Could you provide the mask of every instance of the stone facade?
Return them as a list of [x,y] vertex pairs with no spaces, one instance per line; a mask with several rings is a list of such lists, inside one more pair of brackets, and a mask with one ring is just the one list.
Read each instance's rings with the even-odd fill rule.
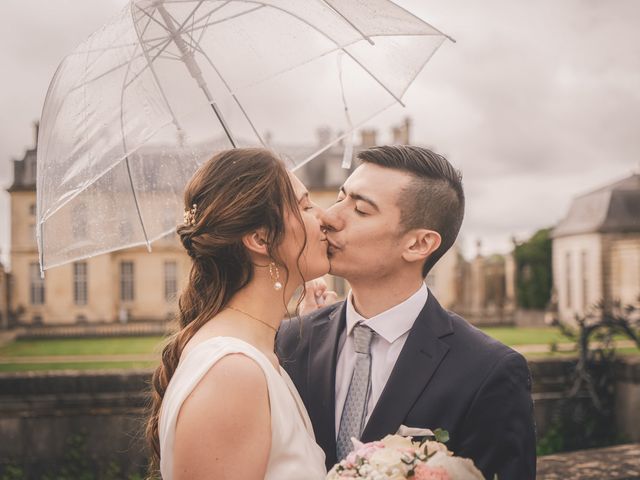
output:
[[474,259],[466,261],[460,254],[457,269],[457,295],[451,309],[460,314],[471,323],[479,325],[487,325],[512,324],[515,320],[516,309],[515,282],[516,269],[513,254],[496,254],[488,256],[483,255],[481,251],[481,242],[477,241],[477,253]]
[[10,306],[9,301],[10,283],[10,276],[6,271],[2,263],[0,263],[0,330],[4,330],[8,328],[10,324]]
[[163,321],[174,314],[177,306],[176,294],[184,284],[190,268],[190,260],[174,234],[153,243],[153,254],[149,254],[143,246],[97,256],[81,261],[52,268],[46,271],[43,279],[39,276],[38,253],[35,235],[36,217],[36,147],[27,151],[21,160],[14,160],[14,182],[10,188],[11,244],[10,250],[12,282],[11,303],[19,324],[55,324],[125,322],[133,320]]
[[640,173],[576,198],[572,204],[567,215],[553,230],[553,282],[557,300],[559,318],[564,321],[572,321],[576,315],[581,315],[592,305],[600,301],[620,301],[625,304],[635,303],[640,295]]

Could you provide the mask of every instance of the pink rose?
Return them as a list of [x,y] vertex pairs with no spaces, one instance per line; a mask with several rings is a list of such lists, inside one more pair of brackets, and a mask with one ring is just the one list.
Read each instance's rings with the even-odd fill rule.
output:
[[415,469],[415,473],[414,480],[452,480],[447,471],[442,467],[432,467],[426,464],[419,464]]
[[376,441],[363,444],[353,452],[352,452],[347,456],[346,460],[351,463],[356,464],[356,458],[358,457],[366,459],[370,459],[372,454],[377,451],[384,448],[384,444],[380,441]]

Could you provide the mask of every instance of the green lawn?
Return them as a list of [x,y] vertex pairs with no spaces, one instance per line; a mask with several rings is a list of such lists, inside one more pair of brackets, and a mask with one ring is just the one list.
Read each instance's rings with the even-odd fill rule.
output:
[[531,344],[548,344],[553,341],[560,343],[570,341],[565,337],[555,328],[548,327],[536,328],[496,327],[486,327],[481,329],[487,334],[505,344],[509,346]]
[[[106,355],[129,354],[150,354],[159,352],[163,341],[163,337],[154,336],[152,337],[121,337],[77,339],[53,339],[19,340],[11,343],[0,348],[0,357],[13,356],[45,356],[68,355]],[[547,344],[552,341],[562,342],[567,341],[555,328],[529,328],[494,327],[482,329],[489,335],[508,345],[539,344]]]
[[159,352],[163,341],[163,337],[153,336],[155,337],[120,337],[77,339],[54,339],[20,340],[11,343],[0,348],[0,357],[9,356],[45,356],[68,355],[106,355],[129,354],[150,354]]
[[86,370],[125,369],[152,368],[156,366],[156,362],[80,362],[76,363],[44,363],[22,364],[0,364],[0,372],[42,371],[67,370]]
[[[34,357],[88,355],[92,356],[109,355],[157,355],[160,351],[165,339],[159,336],[151,337],[123,337],[76,339],[53,339],[19,340],[0,347],[0,360],[4,360],[8,363],[0,363],[0,372],[9,371],[57,370],[68,369],[101,369],[120,368],[125,369],[154,367],[155,361],[126,361],[116,358],[98,363],[94,357],[91,361],[61,362],[49,363],[45,361],[36,363],[10,363],[10,357]],[[557,329],[549,327],[535,328],[493,327],[481,329],[487,334],[510,346],[519,346],[531,344],[548,345],[552,342],[561,343],[569,343],[568,339],[562,336]],[[565,357],[576,352],[566,352],[552,353],[527,353],[530,358],[549,357]],[[627,348],[618,350],[622,355],[640,354],[640,349]]]

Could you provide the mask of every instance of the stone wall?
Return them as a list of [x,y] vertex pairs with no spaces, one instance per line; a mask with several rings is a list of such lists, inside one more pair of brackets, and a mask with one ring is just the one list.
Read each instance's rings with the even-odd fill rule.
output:
[[[68,469],[112,472],[112,476],[99,475],[94,478],[131,478],[134,473],[142,474],[146,467],[143,435],[145,407],[150,376],[150,370],[126,371],[20,373],[0,374],[0,476],[10,466],[22,468],[26,478],[39,478],[41,472],[53,472]],[[530,367],[533,378],[533,392],[538,437],[544,436],[551,423],[559,401],[563,398],[573,360],[530,360]],[[617,429],[631,441],[640,441],[640,358],[622,360],[617,366]]]
[[142,371],[60,372],[6,374],[0,376],[0,473],[10,467],[21,469],[25,478],[40,478],[40,474],[66,471],[71,478],[78,478],[87,472],[111,472],[112,478],[135,478],[146,471],[146,457],[143,438],[143,422],[150,371]]

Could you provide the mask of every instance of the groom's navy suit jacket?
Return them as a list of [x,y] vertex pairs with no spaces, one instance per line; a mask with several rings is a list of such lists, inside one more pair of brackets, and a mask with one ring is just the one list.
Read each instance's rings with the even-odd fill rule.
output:
[[[362,434],[362,442],[374,441],[396,432],[401,425],[433,429],[442,428],[450,433],[449,449],[459,456],[470,458],[489,480],[497,473],[500,480],[534,480],[536,467],[535,434],[530,372],[523,356],[473,327],[460,317],[443,309],[430,291],[428,299],[415,322],[384,389]],[[345,303],[341,302],[324,308],[304,317],[283,323],[277,335],[277,350],[281,362],[295,384],[309,412],[317,442],[325,452],[328,469],[336,463],[335,400],[335,376],[339,338],[346,326]]]

